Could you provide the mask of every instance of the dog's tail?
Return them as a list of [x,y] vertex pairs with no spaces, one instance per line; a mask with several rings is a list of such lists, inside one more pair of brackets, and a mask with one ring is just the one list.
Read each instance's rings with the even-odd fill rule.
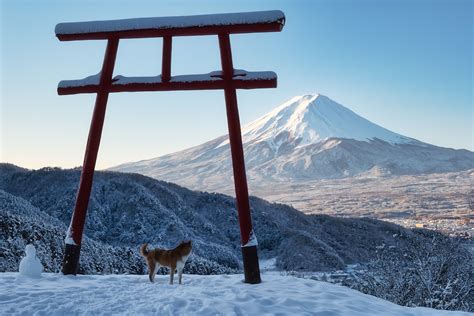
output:
[[140,248],[140,253],[143,257],[147,257],[149,253],[149,251],[147,249],[147,243],[143,244]]

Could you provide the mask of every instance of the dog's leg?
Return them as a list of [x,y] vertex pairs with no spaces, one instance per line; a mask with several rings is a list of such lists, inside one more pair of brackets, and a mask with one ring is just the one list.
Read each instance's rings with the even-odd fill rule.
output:
[[154,279],[157,273],[161,266],[159,263],[155,263],[155,268],[153,278]]
[[171,266],[170,269],[170,284],[172,285],[173,283],[174,275],[176,267],[177,266]]
[[179,284],[182,284],[182,275],[184,267],[184,265],[182,261],[178,261],[177,263],[177,267],[179,282]]
[[150,282],[154,282],[155,275],[157,271],[157,266],[156,266],[154,261],[150,260],[146,263],[148,263],[149,277]]
[[182,284],[182,279],[183,267],[178,266],[178,272],[179,284]]

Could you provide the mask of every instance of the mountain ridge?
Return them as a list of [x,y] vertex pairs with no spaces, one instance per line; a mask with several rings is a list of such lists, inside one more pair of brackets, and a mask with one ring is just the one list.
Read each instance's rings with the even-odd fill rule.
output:
[[[128,259],[121,264],[120,257],[111,259],[109,264],[123,272],[140,273],[144,272],[144,261],[139,257],[138,246],[145,242],[167,248],[173,247],[182,239],[193,239],[193,256],[188,268],[195,273],[211,274],[232,272],[241,267],[240,236],[235,201],[232,197],[214,193],[192,191],[174,184],[153,179],[142,175],[97,171],[89,204],[83,245],[91,250],[84,261],[84,272],[111,270],[107,265],[94,263],[109,249],[116,253],[129,252]],[[309,271],[342,269],[347,264],[367,261],[373,257],[376,246],[383,240],[387,243],[394,242],[392,234],[404,234],[422,242],[414,231],[396,225],[367,218],[363,219],[336,218],[325,215],[306,215],[287,205],[271,203],[252,196],[250,202],[254,228],[258,241],[260,258],[276,258],[277,267],[286,270],[304,270]],[[45,168],[37,170],[18,169],[10,172],[2,172],[9,167],[0,163],[0,258],[5,258],[4,262],[0,260],[0,271],[10,271],[18,266],[20,255],[27,243],[40,245],[41,252],[48,253],[48,247],[55,255],[47,261],[49,271],[58,271],[62,257],[62,245],[75,203],[75,198],[80,176],[80,169]],[[295,253],[306,253],[305,258],[295,259]],[[373,233],[365,235],[368,230]]]

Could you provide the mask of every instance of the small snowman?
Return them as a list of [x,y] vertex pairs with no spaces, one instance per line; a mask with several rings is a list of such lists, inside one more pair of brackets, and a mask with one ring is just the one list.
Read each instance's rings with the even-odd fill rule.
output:
[[20,275],[26,276],[28,277],[37,278],[41,277],[41,274],[43,270],[43,267],[40,261],[36,256],[36,250],[34,246],[29,243],[25,248],[26,255],[21,261],[19,267],[19,271]]

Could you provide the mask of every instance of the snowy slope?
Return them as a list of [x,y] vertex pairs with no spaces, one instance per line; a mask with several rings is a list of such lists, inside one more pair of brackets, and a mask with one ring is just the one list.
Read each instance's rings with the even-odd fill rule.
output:
[[[457,150],[435,146],[392,132],[361,117],[347,108],[323,95],[314,94],[295,97],[281,105],[262,117],[244,126],[242,130],[247,173],[250,186],[263,186],[280,182],[287,184],[305,182],[309,180],[343,178],[355,176],[379,176],[436,173],[465,170],[474,168],[474,153],[466,150]],[[148,160],[123,164],[111,169],[117,171],[134,172],[173,182],[195,189],[230,193],[233,189],[231,163],[228,136],[224,135],[208,142],[179,152]]]
[[[170,183],[166,183],[135,174],[124,174],[113,172],[96,172],[81,257],[81,271],[87,274],[130,273],[144,274],[144,260],[138,256],[138,245],[145,241],[158,245],[168,247],[183,239],[193,239],[193,253],[185,267],[185,273],[208,274],[232,273],[241,266],[239,236],[234,199],[224,195],[190,191]],[[306,215],[288,206],[268,203],[257,198],[251,198],[252,215],[259,244],[259,258],[273,263],[277,269],[292,271],[331,271],[343,269],[349,264],[373,262],[375,258],[380,258],[380,249],[390,249],[390,255],[386,260],[397,264],[388,271],[397,271],[403,275],[404,290],[411,292],[409,301],[399,301],[398,287],[387,298],[401,304],[426,306],[426,288],[418,286],[420,277],[403,272],[412,270],[410,255],[416,253],[417,258],[427,250],[429,254],[423,264],[430,272],[441,261],[449,266],[443,276],[432,283],[430,288],[449,288],[457,298],[459,289],[464,288],[462,282],[450,287],[450,280],[456,279],[469,281],[471,277],[470,257],[463,247],[453,248],[449,238],[433,231],[406,229],[393,224],[366,218],[339,218],[321,215]],[[59,271],[63,255],[62,248],[66,227],[69,222],[80,175],[79,170],[64,170],[49,168],[33,171],[0,164],[0,271],[16,271],[26,244],[33,244],[38,250],[38,256],[47,271]],[[374,294],[387,293],[384,287],[393,283],[389,280],[377,287],[370,287]],[[360,277],[351,280],[347,274],[346,285],[368,292],[366,288],[357,287]],[[472,305],[472,299],[460,300],[467,308]],[[384,276],[384,270],[376,267],[372,272]],[[107,295],[97,292],[96,295],[107,299]],[[10,297],[0,293],[0,300]],[[445,261],[447,252],[451,261]]]
[[168,285],[168,276],[157,276],[157,282],[151,283],[147,280],[147,276],[126,275],[64,276],[57,274],[43,274],[42,279],[28,279],[21,277],[16,273],[0,273],[0,314],[19,314],[32,315],[36,313],[47,315],[75,315],[79,314],[108,315],[265,315],[273,314],[294,315],[342,315],[355,316],[360,315],[435,316],[473,315],[465,312],[452,312],[423,308],[402,307],[375,297],[363,294],[345,287],[307,279],[301,279],[290,276],[283,276],[277,273],[266,273],[262,275],[263,283],[256,285],[242,283],[242,275],[199,276],[193,275],[183,275],[183,285]]

